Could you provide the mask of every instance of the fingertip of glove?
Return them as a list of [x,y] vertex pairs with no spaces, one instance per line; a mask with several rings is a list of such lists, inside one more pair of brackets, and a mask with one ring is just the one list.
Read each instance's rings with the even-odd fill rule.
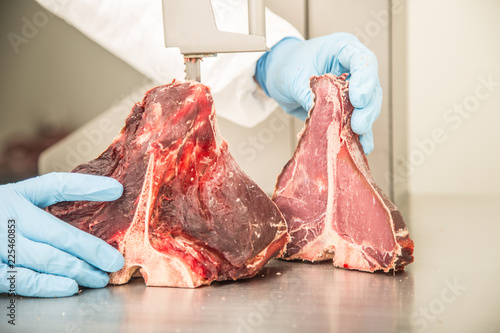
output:
[[123,187],[121,183],[115,179],[110,177],[98,176],[101,178],[98,186],[99,190],[96,194],[98,195],[98,199],[102,201],[112,201],[117,199],[121,197],[123,193]]
[[104,265],[103,265],[102,269],[107,272],[114,272],[118,271],[123,268],[125,262],[124,259],[123,255],[117,250],[113,248],[111,252],[108,257],[108,262]]
[[303,121],[304,121],[307,119],[308,115],[308,111],[307,111],[301,106],[291,110],[285,110],[286,113],[299,119]]
[[113,178],[108,178],[109,182],[109,186],[110,186],[109,190],[109,194],[113,199],[111,200],[117,199],[122,196],[123,192],[123,186],[120,182]]
[[123,268],[123,267],[125,263],[123,255],[121,255],[117,250],[118,254],[115,257],[115,259],[111,265],[109,269],[109,272],[114,272],[118,271]]
[[370,124],[366,121],[355,116],[355,112],[351,118],[351,129],[357,134],[362,135],[368,132],[371,128],[371,124]]
[[67,297],[72,296],[78,293],[79,287],[77,283],[72,279],[60,276],[47,275],[43,274],[38,276],[41,278],[36,280],[37,285],[32,296],[39,297]]
[[71,296],[76,294],[77,292],[78,294],[79,287],[77,283],[73,280],[67,279],[62,280],[64,281],[61,285],[62,292],[64,293],[64,296]]
[[310,111],[313,106],[313,98],[312,94],[308,94],[306,97],[305,106],[304,104],[304,109],[308,112]]
[[360,136],[359,140],[363,148],[364,153],[365,155],[369,155],[373,150],[374,148],[374,144],[372,136],[370,133],[366,133],[366,134]]
[[92,285],[88,285],[87,287],[94,288],[102,288],[106,286],[109,282],[109,277],[107,273],[101,271],[101,274],[98,275],[100,276],[92,281],[93,283]]
[[373,150],[374,149],[373,145],[371,146],[366,145],[366,146],[367,147],[363,146],[364,153],[365,155],[369,155]]
[[363,108],[367,106],[373,96],[373,92],[360,85],[350,84],[349,94],[349,98],[352,105],[357,108]]

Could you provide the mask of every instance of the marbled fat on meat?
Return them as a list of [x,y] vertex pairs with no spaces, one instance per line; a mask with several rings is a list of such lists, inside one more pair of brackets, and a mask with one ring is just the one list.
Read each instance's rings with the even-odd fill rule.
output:
[[311,261],[332,260],[335,266],[372,272],[378,270],[400,270],[413,261],[413,242],[409,237],[408,230],[400,212],[381,190],[372,178],[367,161],[357,135],[351,130],[350,121],[353,109],[348,97],[348,82],[345,74],[340,77],[328,74],[323,76],[311,78],[311,87],[315,97],[313,107],[302,131],[299,135],[299,141],[293,157],[284,168],[278,179],[273,199],[286,219],[291,239],[282,258],[289,259],[299,259]]
[[108,149],[96,159],[78,166],[73,172],[110,176],[123,183],[124,192],[121,198],[113,202],[67,202],[50,206],[49,212],[78,228],[103,239],[115,247],[125,256],[124,269],[110,275],[110,284],[125,284],[136,271],[140,272],[149,286],[196,287],[217,280],[233,280],[252,277],[272,258],[281,253],[289,239],[285,221],[274,203],[239,167],[228,151],[227,143],[223,139],[220,144],[216,139],[215,113],[209,89],[202,84],[175,81],[170,84],[154,88],[147,92],[142,102],[135,105],[123,129]]

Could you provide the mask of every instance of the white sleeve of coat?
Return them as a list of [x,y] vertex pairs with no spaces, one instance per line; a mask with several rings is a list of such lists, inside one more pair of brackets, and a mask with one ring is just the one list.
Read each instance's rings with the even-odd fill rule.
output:
[[[176,48],[164,48],[161,0],[36,0],[43,6],[79,30],[91,39],[148,77],[161,84],[167,83],[174,79],[184,79],[184,68],[182,56]],[[254,80],[255,66],[263,52],[250,52],[244,53],[220,54],[216,57],[204,59],[201,66],[202,82],[210,87],[214,98],[217,115],[245,127],[253,127],[262,121],[277,108],[277,104],[263,92]],[[220,30],[248,33],[247,0],[212,0],[217,24]],[[269,48],[285,37],[292,36],[302,38],[299,32],[289,23],[266,9],[267,44]]]

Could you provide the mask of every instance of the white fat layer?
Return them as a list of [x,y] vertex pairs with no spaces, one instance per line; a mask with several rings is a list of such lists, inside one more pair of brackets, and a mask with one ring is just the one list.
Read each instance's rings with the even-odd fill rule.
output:
[[404,229],[399,229],[395,234],[396,237],[400,238],[405,237],[409,235],[409,232],[407,228],[402,228]]
[[[127,282],[138,267],[140,267],[147,286],[162,286],[185,287],[193,288],[207,282],[198,279],[192,274],[190,269],[183,262],[177,258],[163,254],[152,247],[149,238],[149,227],[150,215],[152,210],[154,189],[154,166],[155,158],[152,153],[150,156],[147,170],[136,211],[132,222],[124,237],[123,241],[120,245],[120,252],[126,253],[124,266],[121,270],[110,275],[110,284],[122,284]],[[154,270],[154,275],[148,275],[148,269]]]

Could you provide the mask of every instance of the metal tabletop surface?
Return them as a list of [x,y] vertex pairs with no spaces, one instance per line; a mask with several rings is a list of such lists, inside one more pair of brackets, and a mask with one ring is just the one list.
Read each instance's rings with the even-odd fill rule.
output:
[[496,211],[500,198],[459,197],[422,197],[413,199],[410,233],[415,242],[415,262],[407,267],[406,271],[395,275],[379,273],[373,274],[334,268],[330,261],[318,264],[272,260],[255,278],[233,282],[216,283],[197,289],[184,289],[145,287],[142,279],[138,278],[123,286],[109,286],[103,289],[86,289],[77,296],[55,299],[16,298],[16,326],[9,325],[6,307],[10,299],[5,295],[0,295],[0,332],[270,332],[500,332],[500,257],[499,250],[500,218]]

